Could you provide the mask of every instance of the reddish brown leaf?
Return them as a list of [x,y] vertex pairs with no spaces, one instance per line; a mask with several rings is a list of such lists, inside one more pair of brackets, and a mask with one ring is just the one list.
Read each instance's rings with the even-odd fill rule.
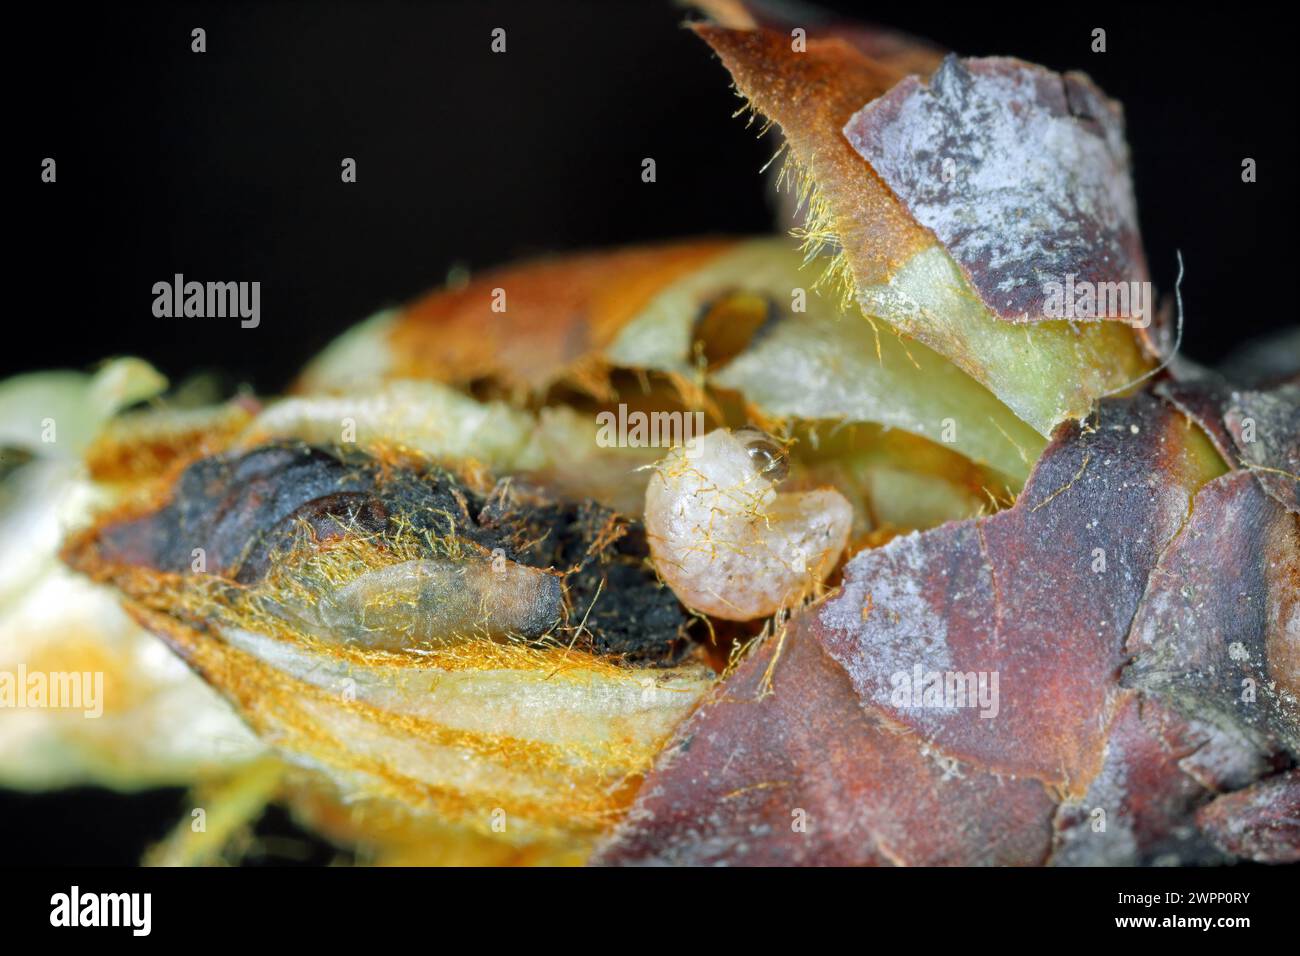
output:
[[1192,814],[1212,793],[1187,771],[1186,762],[1211,743],[1206,731],[1153,699],[1129,694],[1108,731],[1105,763],[1082,800],[1063,803],[1056,818],[1056,837],[1051,861],[1053,865],[1090,866],[1173,863],[1180,864],[1219,862],[1218,854],[1204,843],[1192,823]]
[[[951,755],[999,772],[1032,776],[1079,796],[1101,767],[1106,728],[1114,711],[1125,637],[1152,566],[1185,517],[1201,466],[1186,443],[1190,434],[1176,413],[1153,398],[1141,396],[1132,400],[1104,402],[1095,425],[1063,424],[1036,467],[1014,508],[983,520],[954,524],[859,554],[847,565],[842,593],[823,604],[813,624],[831,655],[845,667],[863,703],[910,727]],[[896,674],[917,670],[921,671],[999,674],[1001,703],[996,718],[982,718],[980,708],[898,707],[892,700]]]
[[1261,781],[1244,790],[1218,798],[1198,813],[1197,822],[1211,839],[1227,853],[1264,863],[1300,863],[1300,770],[1292,770]]
[[932,42],[903,32],[858,20],[842,19],[834,13],[811,6],[795,7],[763,0],[694,0],[694,4],[709,15],[719,26],[741,30],[751,30],[761,27],[791,35],[795,28],[803,29],[808,39],[841,39],[873,59],[904,71],[925,74],[937,68],[945,52]]
[[628,819],[593,862],[602,864],[917,865],[1033,864],[1042,861],[1048,849],[1053,802],[1041,784],[960,767],[916,737],[863,710],[842,670],[825,655],[813,634],[795,628],[782,641],[770,641],[746,661],[682,727],[650,777]]
[[1188,526],[1162,557],[1134,622],[1128,648],[1137,658],[1124,674],[1125,685],[1166,696],[1189,714],[1217,724],[1238,728],[1267,753],[1283,747],[1300,751],[1300,533],[1296,518],[1266,494],[1248,472],[1234,472],[1206,484],[1197,494]]
[[899,201],[846,141],[840,131],[855,110],[889,89],[906,75],[905,71],[870,58],[840,38],[810,39],[804,52],[794,52],[789,34],[768,30],[735,30],[699,23],[693,28],[718,54],[740,90],[758,111],[780,126],[794,156],[804,163],[831,204],[835,232],[860,284],[884,282],[897,266],[919,251],[934,244],[934,239],[909,216]]

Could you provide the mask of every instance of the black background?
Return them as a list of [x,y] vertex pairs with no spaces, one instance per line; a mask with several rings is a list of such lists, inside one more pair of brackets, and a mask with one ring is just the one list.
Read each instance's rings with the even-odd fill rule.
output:
[[[630,3],[366,3],[121,7],[90,13],[53,4],[11,15],[10,47],[32,64],[9,88],[20,133],[8,153],[21,167],[7,178],[17,191],[9,324],[38,332],[27,345],[3,350],[0,374],[52,366],[86,367],[110,354],[139,353],[173,377],[218,367],[264,391],[280,388],[305,360],[350,323],[439,284],[456,262],[477,269],[523,255],[697,234],[763,232],[773,222],[759,170],[777,145],[730,117],[738,103],[721,66],[700,41],[679,27],[689,12],[664,0]],[[1122,5],[937,5],[871,4],[875,16],[966,54],[1014,54],[1059,69],[1082,68],[1126,106],[1142,227],[1157,287],[1171,289],[1179,247],[1186,258],[1187,355],[1212,362],[1242,337],[1296,321],[1284,284],[1293,273],[1291,233],[1296,221],[1294,45],[1278,14],[1255,6],[1222,12]],[[262,325],[246,331],[233,319],[154,319],[151,286],[178,271],[194,279],[262,281]],[[58,161],[58,183],[40,183],[40,161],[47,155]],[[190,53],[190,29],[205,27],[208,53]],[[344,156],[358,160],[358,183],[339,181]],[[507,29],[507,54],[490,52],[490,31]],[[1107,53],[1090,53],[1091,30],[1107,29]],[[1241,182],[1241,160],[1257,160],[1258,182]],[[656,159],[658,182],[642,183],[640,162]]]
[[[46,367],[86,367],[111,354],[140,354],[174,378],[216,367],[263,391],[278,389],[307,358],[352,322],[440,283],[453,263],[479,268],[529,254],[707,233],[753,233],[771,228],[761,168],[776,147],[730,116],[739,104],[713,54],[680,27],[685,10],[657,2],[389,3],[119,6],[95,12],[48,3],[35,10],[7,11],[9,164],[8,293],[0,375]],[[1294,44],[1278,13],[1246,5],[1216,13],[1173,7],[935,4],[871,4],[876,17],[966,54],[1014,54],[1059,69],[1082,68],[1126,107],[1145,243],[1159,289],[1171,289],[1177,248],[1186,259],[1187,354],[1211,363],[1242,338],[1295,322],[1290,295],[1296,216]],[[9,861],[130,863],[180,815],[179,791],[129,798],[75,791],[32,798],[0,794]],[[179,272],[197,279],[262,282],[262,326],[246,331],[233,319],[155,319],[151,286]],[[358,160],[358,183],[340,183],[342,157]],[[207,29],[207,53],[190,53],[191,28]],[[490,31],[507,29],[507,54],[490,53]],[[1258,183],[1241,183],[1242,158],[1258,160]],[[1090,53],[1092,28],[1107,29],[1108,52]],[[40,183],[41,159],[58,162],[58,183]],[[656,158],[658,182],[640,181],[642,158]]]

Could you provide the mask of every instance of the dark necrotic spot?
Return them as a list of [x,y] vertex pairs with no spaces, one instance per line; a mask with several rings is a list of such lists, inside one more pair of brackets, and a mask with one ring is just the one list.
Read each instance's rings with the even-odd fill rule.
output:
[[191,572],[195,549],[203,549],[207,572],[244,584],[261,582],[277,558],[304,540],[321,544],[349,535],[385,535],[400,525],[428,543],[453,539],[464,552],[488,555],[499,550],[508,560],[561,573],[564,591],[563,620],[571,629],[587,618],[577,640],[594,651],[644,663],[675,663],[686,649],[685,613],[669,589],[662,587],[646,560],[648,554],[642,525],[593,502],[568,503],[502,493],[479,497],[442,469],[383,468],[363,455],[340,456],[302,444],[274,443],[240,454],[217,456],[195,462],[181,475],[170,503],[151,515],[102,529],[98,549],[107,560],[178,573]]

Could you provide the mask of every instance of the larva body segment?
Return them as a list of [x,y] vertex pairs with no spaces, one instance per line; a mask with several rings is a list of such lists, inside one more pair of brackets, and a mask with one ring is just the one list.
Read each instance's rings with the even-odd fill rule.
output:
[[778,493],[769,450],[747,444],[747,432],[718,429],[697,440],[694,447],[676,447],[659,463],[647,489],[645,514],[648,539],[656,568],[683,603],[697,611],[728,620],[749,620],[770,615],[812,593],[833,569],[846,544],[852,521],[852,508],[842,494],[830,488]]

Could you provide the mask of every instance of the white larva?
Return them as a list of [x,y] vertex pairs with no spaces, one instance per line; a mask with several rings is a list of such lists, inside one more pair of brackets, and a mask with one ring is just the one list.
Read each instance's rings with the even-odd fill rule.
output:
[[753,620],[793,605],[814,590],[833,569],[846,544],[852,521],[851,504],[838,492],[830,488],[780,493],[776,486],[785,474],[785,455],[771,439],[755,429],[718,429],[699,439],[692,450],[676,446],[657,465],[646,492],[645,521],[652,557],[661,576],[685,605],[697,611],[728,620]]

